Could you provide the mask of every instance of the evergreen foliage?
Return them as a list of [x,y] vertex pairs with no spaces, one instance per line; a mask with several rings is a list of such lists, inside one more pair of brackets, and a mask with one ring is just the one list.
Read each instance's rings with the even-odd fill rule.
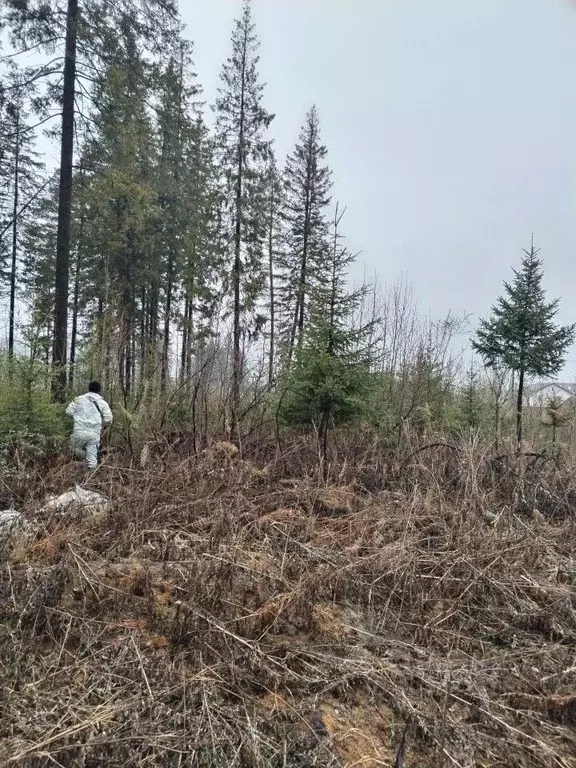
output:
[[282,273],[282,314],[284,319],[282,331],[286,361],[289,366],[296,350],[303,342],[305,328],[313,307],[310,306],[315,289],[329,278],[328,206],[330,202],[331,172],[325,164],[328,149],[321,143],[319,117],[314,105],[308,112],[294,151],[287,159],[283,177],[285,199],[286,247],[281,263]]
[[542,284],[543,277],[542,260],[538,258],[538,251],[532,242],[530,249],[525,249],[520,270],[515,270],[513,283],[504,282],[504,292],[492,309],[492,315],[488,320],[482,319],[472,346],[483,358],[487,367],[494,368],[501,366],[517,374],[517,440],[520,446],[522,439],[522,415],[526,376],[550,377],[559,372],[562,367],[567,348],[574,341],[576,325],[558,326],[553,322],[558,312],[559,299],[547,302],[544,288]]
[[329,429],[333,426],[348,424],[358,419],[366,412],[373,384],[371,365],[375,360],[375,341],[372,336],[374,321],[354,327],[354,316],[367,289],[350,292],[347,286],[347,270],[355,258],[342,244],[339,226],[342,218],[337,205],[333,224],[332,247],[325,258],[329,270],[325,282],[318,285],[314,295],[314,308],[312,317],[296,354],[295,364],[288,374],[287,390],[282,402],[280,411],[286,423],[314,425],[318,431],[322,457],[325,465]]
[[258,73],[258,41],[255,31],[250,0],[245,0],[242,12],[235,24],[232,36],[232,52],[222,69],[219,93],[215,106],[216,114],[216,143],[222,182],[224,239],[230,255],[231,272],[233,359],[231,405],[231,432],[237,433],[242,380],[244,372],[243,341],[248,330],[247,325],[265,286],[266,274],[263,252],[266,232],[266,220],[264,211],[266,169],[270,154],[270,142],[265,139],[265,133],[274,116],[266,111],[262,104],[264,86],[260,83]]

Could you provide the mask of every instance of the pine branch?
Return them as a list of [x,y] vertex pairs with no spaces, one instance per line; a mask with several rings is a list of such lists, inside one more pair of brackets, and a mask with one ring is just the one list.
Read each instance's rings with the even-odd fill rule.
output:
[[41,47],[51,45],[51,44],[59,41],[63,42],[64,38],[60,36],[56,36],[36,43],[21,49],[10,54],[5,54],[0,57],[0,63],[6,60],[13,59],[19,56],[24,54],[29,53]]
[[0,242],[6,233],[12,226],[17,219],[27,210],[34,201],[51,182],[54,177],[50,177],[36,192],[24,205],[20,208],[15,217],[13,217],[0,233]]
[[60,67],[53,69],[48,69],[53,63],[60,61],[64,61],[63,57],[57,57],[44,65],[25,81],[20,81],[12,85],[5,87],[5,91],[16,91],[27,87],[42,78],[58,73],[62,73],[62,68]]
[[9,134],[4,134],[4,138],[9,139],[15,138],[16,136],[28,133],[34,130],[49,121],[61,115],[61,113],[57,112],[46,117],[41,120],[33,125],[20,129],[18,132],[14,132]]

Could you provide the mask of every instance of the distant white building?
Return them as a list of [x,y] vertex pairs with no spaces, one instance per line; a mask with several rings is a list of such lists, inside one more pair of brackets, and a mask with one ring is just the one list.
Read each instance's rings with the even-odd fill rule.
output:
[[576,383],[552,382],[543,382],[534,384],[527,387],[525,395],[525,403],[528,407],[544,409],[549,407],[553,403],[560,407],[565,407],[576,404]]

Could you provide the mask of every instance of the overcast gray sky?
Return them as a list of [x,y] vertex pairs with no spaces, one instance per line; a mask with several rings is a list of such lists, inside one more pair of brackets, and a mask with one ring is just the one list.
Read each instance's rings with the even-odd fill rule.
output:
[[[254,7],[261,48],[261,74],[266,84],[266,106],[277,115],[271,127],[280,158],[293,147],[307,107],[317,103],[334,176],[334,197],[348,207],[345,228],[351,248],[363,251],[364,264],[386,281],[406,272],[421,307],[439,315],[450,311],[485,315],[533,234],[542,247],[549,295],[562,297],[561,321],[576,321],[576,10],[568,0],[255,0]],[[207,102],[214,99],[222,62],[229,53],[231,25],[241,6],[241,0],[180,0],[189,38],[195,41],[197,69]],[[576,377],[576,351],[571,351],[565,376]]]

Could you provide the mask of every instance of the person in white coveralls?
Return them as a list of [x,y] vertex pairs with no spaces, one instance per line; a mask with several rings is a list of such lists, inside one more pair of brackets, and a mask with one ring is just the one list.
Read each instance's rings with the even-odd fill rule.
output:
[[77,458],[84,460],[89,468],[96,468],[98,461],[98,453],[100,442],[102,426],[110,425],[113,420],[111,409],[100,393],[101,387],[99,381],[91,381],[88,387],[88,392],[75,398],[67,407],[66,414],[74,419],[73,429],[71,437],[71,446]]

